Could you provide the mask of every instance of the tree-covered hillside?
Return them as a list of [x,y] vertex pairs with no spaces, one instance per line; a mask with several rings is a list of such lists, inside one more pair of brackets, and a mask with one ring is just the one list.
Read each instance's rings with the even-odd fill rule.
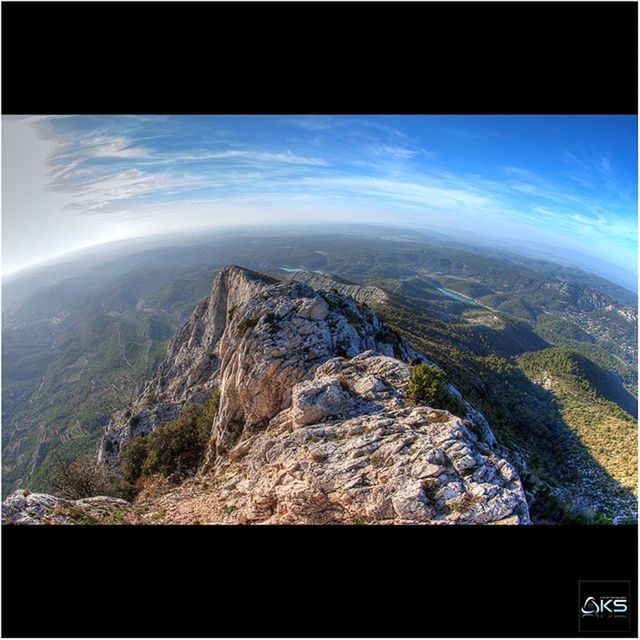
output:
[[529,379],[549,391],[556,401],[563,420],[578,437],[580,442],[607,473],[629,491],[637,492],[637,423],[633,415],[637,415],[636,399],[620,385],[611,374],[603,370],[584,356],[570,349],[557,347],[519,356],[518,361],[522,369]]

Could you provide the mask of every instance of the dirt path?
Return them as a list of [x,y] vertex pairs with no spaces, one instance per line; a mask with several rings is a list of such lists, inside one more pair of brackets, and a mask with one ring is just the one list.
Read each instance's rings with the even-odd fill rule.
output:
[[139,494],[134,504],[137,512],[146,524],[217,524],[234,521],[232,514],[225,511],[223,502],[218,498],[215,485],[211,486],[207,480],[195,479],[189,480],[179,486],[171,485],[165,481],[156,479]]

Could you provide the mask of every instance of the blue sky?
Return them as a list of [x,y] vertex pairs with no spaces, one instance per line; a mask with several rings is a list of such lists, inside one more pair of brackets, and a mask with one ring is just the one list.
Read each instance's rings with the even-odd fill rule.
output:
[[125,237],[230,224],[298,221],[384,222],[449,231],[466,240],[489,236],[516,246],[531,242],[556,249],[559,257],[582,253],[635,272],[637,251],[637,118],[622,116],[288,116],[215,116],[47,117],[3,118],[3,240],[5,273],[74,248]]

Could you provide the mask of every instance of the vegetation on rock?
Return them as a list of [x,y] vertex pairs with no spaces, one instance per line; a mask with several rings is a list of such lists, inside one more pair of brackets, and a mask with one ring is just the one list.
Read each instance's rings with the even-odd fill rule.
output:
[[186,406],[176,420],[165,423],[146,436],[131,439],[126,442],[120,454],[121,468],[120,472],[124,481],[133,485],[140,477],[158,473],[166,477],[173,475],[184,477],[195,473],[203,460],[215,415],[219,405],[219,395],[216,391],[205,405],[190,404]]
[[239,335],[243,335],[250,329],[256,326],[259,320],[259,317],[248,317],[250,318],[245,318],[240,321],[237,326],[237,331]]
[[564,421],[579,438],[580,446],[586,447],[590,455],[616,480],[627,490],[637,492],[637,425],[632,416],[606,396],[614,392],[608,385],[609,381],[589,360],[569,349],[557,347],[543,351],[523,354],[517,359],[529,378],[552,393],[558,405],[559,411]]
[[118,492],[108,472],[104,466],[98,464],[93,456],[84,456],[76,459],[64,458],[58,459],[53,465],[51,475],[51,485],[55,494],[65,499],[74,500],[100,495],[116,495]]
[[424,363],[419,363],[412,368],[407,388],[408,395],[416,402],[447,410],[456,415],[464,417],[467,411],[464,403],[450,393],[445,372],[435,366]]
[[[282,275],[281,265],[311,270],[319,274],[339,273],[346,282],[382,289],[389,299],[383,306],[370,302],[392,329],[396,329],[443,369],[447,378],[488,420],[500,445],[506,447],[522,476],[534,495],[532,513],[539,507],[542,521],[565,521],[575,513],[561,514],[576,496],[614,495],[617,486],[633,487],[637,427],[633,418],[637,385],[636,295],[601,278],[571,268],[523,258],[516,262],[410,235],[388,239],[365,229],[359,236],[326,232],[294,235],[285,247],[279,234],[252,239],[231,235],[222,240],[203,239],[197,244],[162,248],[79,263],[72,275],[61,265],[3,286],[3,489],[6,494],[19,486],[51,491],[56,457],[62,455],[72,461],[92,452],[112,412],[123,409],[133,400],[132,393],[162,359],[168,340],[210,290],[212,273],[230,261]],[[170,468],[170,460],[188,460],[178,452],[197,449],[197,437],[181,439],[168,427],[162,447],[169,443],[167,458],[149,456],[150,436],[132,440],[130,458],[122,463],[123,475],[135,479],[146,469]],[[485,308],[449,298],[438,291],[441,286],[477,299]],[[549,515],[543,515],[543,486],[554,487]],[[585,358],[545,351],[554,345],[568,347]],[[247,331],[260,320],[254,317],[238,322],[238,334]],[[127,416],[134,424],[141,409],[137,406]],[[151,392],[144,409],[158,400]],[[605,514],[594,519],[615,515],[615,505]]]

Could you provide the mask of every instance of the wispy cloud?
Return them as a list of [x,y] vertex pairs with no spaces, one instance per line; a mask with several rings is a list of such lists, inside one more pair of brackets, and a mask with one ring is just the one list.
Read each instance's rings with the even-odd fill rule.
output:
[[[329,165],[325,159],[309,155],[302,155],[289,150],[267,150],[228,147],[228,140],[223,136],[225,148],[215,149],[171,148],[166,145],[153,148],[160,136],[138,135],[115,135],[108,133],[112,126],[101,131],[79,136],[46,131],[55,146],[47,161],[49,172],[49,187],[54,191],[65,193],[70,197],[67,208],[86,213],[111,213],[121,210],[130,210],[133,201],[152,198],[174,197],[194,190],[248,188],[257,181],[289,175],[298,167],[321,168]],[[49,122],[44,118],[36,123]]]
[[529,161],[528,153],[536,141],[530,135],[525,145],[479,120],[475,126],[423,127],[416,120],[346,116],[255,118],[162,118],[138,116],[129,118],[34,118],[28,121],[53,145],[47,163],[49,189],[67,197],[67,209],[80,213],[147,218],[157,212],[197,211],[206,217],[207,203],[221,211],[224,203],[274,212],[291,207],[294,217],[313,210],[318,216],[322,209],[345,212],[404,212],[413,221],[434,221],[456,228],[508,234],[515,228],[522,235],[554,234],[573,242],[581,239],[603,250],[613,238],[620,244],[637,239],[635,204],[637,187],[620,179],[619,158],[608,149],[590,145],[556,145],[556,166],[551,171],[545,163]]
[[419,154],[419,150],[397,145],[387,144],[388,145],[372,146],[371,151],[372,155],[379,157],[388,158],[395,160],[404,160],[412,158]]

